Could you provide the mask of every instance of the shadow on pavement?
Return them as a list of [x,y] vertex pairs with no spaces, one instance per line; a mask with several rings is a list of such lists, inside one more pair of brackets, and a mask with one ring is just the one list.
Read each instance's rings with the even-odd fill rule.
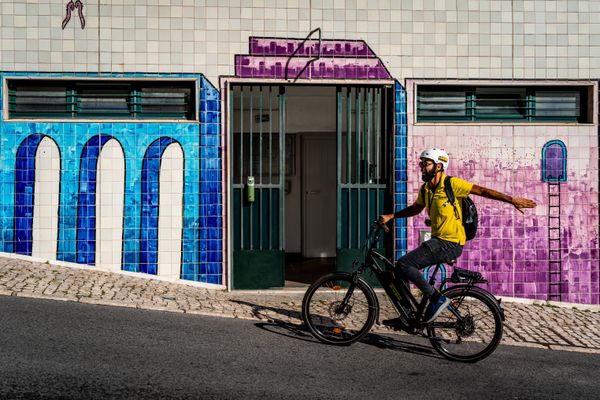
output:
[[[318,340],[312,336],[303,322],[297,323],[290,322],[289,319],[296,319],[302,321],[301,313],[297,311],[278,307],[266,306],[256,304],[241,300],[231,300],[234,302],[251,308],[252,313],[255,317],[270,322],[256,322],[255,326],[268,332],[304,341],[318,342]],[[379,348],[415,354],[436,358],[441,358],[431,347],[374,333],[370,333],[359,342]],[[275,317],[274,313],[282,316],[286,320]]]
[[233,302],[250,308],[253,315],[258,318],[263,319],[276,321],[287,322],[274,317],[271,313],[275,313],[283,316],[286,320],[293,319],[302,320],[301,314],[299,311],[277,307],[261,305],[242,300],[230,300]]
[[[303,322],[295,323],[288,321],[292,319],[302,320],[301,313],[293,310],[276,307],[260,305],[241,300],[233,300],[231,301],[250,308],[252,313],[256,318],[270,322],[259,322],[254,325],[257,327],[263,329],[269,332],[301,340],[316,341],[305,327]],[[278,318],[274,314],[282,315],[282,318]]]
[[295,324],[287,322],[281,321],[276,321],[265,323],[263,322],[255,323],[255,326],[268,332],[296,339],[305,341],[316,342],[317,340],[311,335],[303,324]]
[[441,357],[429,346],[416,343],[374,333],[370,333],[360,341],[362,343],[374,346],[378,348],[404,352],[408,353],[421,355],[429,357],[441,359]]

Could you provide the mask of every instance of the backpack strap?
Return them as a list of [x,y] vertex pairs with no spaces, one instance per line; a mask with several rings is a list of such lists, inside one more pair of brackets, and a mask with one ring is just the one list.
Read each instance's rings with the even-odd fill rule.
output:
[[429,208],[427,208],[427,201],[426,197],[425,188],[426,183],[423,183],[420,188],[420,195],[423,199],[425,206],[429,213]]
[[458,210],[456,206],[454,193],[451,184],[451,176],[446,176],[444,180],[444,189],[449,202],[453,207],[457,218],[458,220],[459,216]]
[[455,198],[453,190],[451,186],[451,176],[446,176],[444,180],[444,187],[445,193],[448,198],[449,202],[453,205],[452,206],[456,208],[455,203]]

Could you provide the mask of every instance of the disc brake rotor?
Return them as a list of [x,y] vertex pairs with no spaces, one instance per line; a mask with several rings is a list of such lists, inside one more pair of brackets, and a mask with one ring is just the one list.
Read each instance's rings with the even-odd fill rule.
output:
[[332,302],[329,308],[329,313],[330,317],[334,320],[339,321],[343,320],[348,317],[348,315],[351,311],[352,307],[348,303],[346,306],[342,306],[342,302]]

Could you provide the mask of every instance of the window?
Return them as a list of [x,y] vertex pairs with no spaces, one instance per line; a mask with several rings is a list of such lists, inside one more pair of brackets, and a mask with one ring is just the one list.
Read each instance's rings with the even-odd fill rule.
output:
[[548,86],[506,86],[502,87],[490,86],[418,85],[417,90],[417,122],[443,122],[447,121],[492,122],[536,122],[540,121],[549,122],[576,122],[583,123],[590,122],[587,110],[588,96],[588,86],[566,86],[562,87]]
[[535,95],[532,100],[534,102],[535,116],[538,120],[542,120],[547,119],[551,120],[558,117],[570,120],[578,120],[581,115],[581,100],[582,94],[578,91],[540,90],[536,90]]
[[142,119],[182,119],[191,120],[196,119],[195,106],[195,81],[137,81],[103,80],[78,81],[70,80],[25,80],[11,79],[7,81],[8,89],[8,104],[9,118],[45,119],[54,118],[75,118]]
[[424,88],[419,90],[418,101],[418,115],[420,119],[433,120],[462,120],[471,113],[471,108],[465,91],[458,90],[454,91],[450,90],[446,91],[438,90],[431,88]]
[[473,94],[473,102],[475,107],[474,114],[475,119],[483,120],[523,119],[527,117],[528,111],[526,104],[526,88],[499,88],[477,87]]

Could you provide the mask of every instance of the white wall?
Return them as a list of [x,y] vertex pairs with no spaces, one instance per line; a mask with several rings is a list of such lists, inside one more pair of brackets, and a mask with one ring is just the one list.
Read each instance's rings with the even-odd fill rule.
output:
[[302,189],[302,139],[309,136],[335,135],[336,125],[336,106],[335,87],[290,87],[286,93],[286,134],[295,134],[296,140],[296,174],[285,178],[291,182],[291,192],[285,198],[286,215],[285,248],[286,252],[300,253],[302,249]]
[[33,221],[32,230],[32,256],[41,258],[52,259],[56,258],[58,234],[58,220],[59,204],[60,182],[60,153],[56,144],[52,139],[45,137],[39,144],[35,157],[35,177]]
[[117,140],[111,139],[103,146],[98,158],[97,173],[96,214],[96,265],[116,271],[121,271],[121,265],[123,225],[125,174],[124,154],[120,144]]
[[160,171],[159,215],[158,228],[159,239],[158,244],[158,275],[174,279],[178,279],[180,275],[180,268],[182,245],[183,210],[184,163],[183,150],[179,144],[173,143],[164,150],[161,160]]

